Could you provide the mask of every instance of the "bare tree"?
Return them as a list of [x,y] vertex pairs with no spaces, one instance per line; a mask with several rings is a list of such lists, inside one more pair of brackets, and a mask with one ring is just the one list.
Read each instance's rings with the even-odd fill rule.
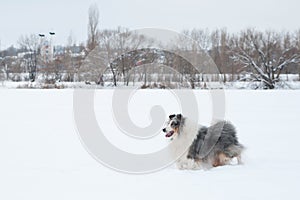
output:
[[200,50],[207,51],[211,48],[211,42],[210,33],[208,29],[194,29],[190,32],[189,37],[190,35],[191,39],[195,41],[198,49]]
[[30,55],[28,59],[27,66],[29,73],[29,77],[30,81],[35,81],[36,77],[37,61],[37,53],[39,46],[39,38],[37,35],[33,34],[30,35],[22,36],[21,36],[18,41],[19,46],[23,49],[29,52],[29,56]]
[[[300,29],[296,31],[295,34],[295,44],[299,52],[300,55]],[[299,79],[300,82],[300,65],[299,62],[297,68],[296,73],[298,73]]]
[[212,32],[211,37],[211,48],[209,52],[209,53],[211,57],[214,61],[218,68],[219,72],[219,73],[223,75],[223,82],[226,82],[227,80],[226,74],[231,73],[233,77],[236,71],[236,65],[230,57],[230,49],[229,45],[232,36],[227,32],[226,28],[221,28],[223,29],[217,29]]
[[98,28],[99,24],[99,10],[97,4],[93,4],[89,7],[88,14],[88,36],[87,47],[89,50],[90,51],[94,49],[99,43],[99,32]]
[[[82,48],[81,47],[76,45],[76,41],[72,31],[71,31],[67,39],[67,45],[63,54],[59,59],[60,61],[63,65],[63,69],[64,75],[65,75],[64,80],[69,82],[73,82],[75,78],[75,75],[78,65],[82,59],[82,55],[78,55],[78,48]],[[72,52],[75,50],[77,52]]]
[[[211,48],[211,39],[209,31],[206,29],[193,29],[192,31],[186,30],[183,31],[174,42],[174,47],[172,48],[174,52],[176,52],[177,56],[171,55],[166,56],[169,61],[166,65],[170,66],[181,74],[181,79],[180,77],[181,83],[186,78],[193,89],[195,87],[195,83],[197,79],[197,75],[204,73],[216,73],[211,65],[210,59],[207,54]],[[183,58],[180,57],[183,56]]]
[[109,30],[104,30],[100,32],[100,49],[106,53],[106,62],[109,67],[113,77],[113,80],[115,87],[118,80],[118,76],[123,77],[124,84],[128,85],[128,81],[129,76],[128,72],[136,63],[132,62],[133,58],[129,58],[134,55],[127,55],[127,52],[131,52],[140,48],[144,45],[151,45],[151,40],[146,38],[145,36],[137,33],[126,28],[118,27],[117,29]]
[[115,48],[117,52],[117,56],[122,59],[118,59],[122,62],[120,62],[118,71],[122,73],[121,74],[123,78],[124,84],[128,85],[129,79],[128,81],[129,77],[128,71],[134,66],[129,66],[133,62],[129,62],[130,58],[125,54],[128,52],[137,50],[145,41],[146,43],[146,37],[143,35],[137,33],[126,28],[118,27],[117,29],[117,33],[115,38],[116,42],[115,44]]
[[8,80],[9,78],[9,67],[12,65],[10,60],[7,56],[6,58],[0,58],[0,80]]
[[287,66],[294,64],[300,63],[300,55],[296,45],[292,42],[290,38],[289,33],[279,34],[275,32],[271,31],[266,31],[265,33],[252,29],[248,29],[242,32],[240,36],[233,41],[232,46],[232,50],[233,54],[232,58],[236,61],[242,63],[250,76],[250,80],[263,82],[265,88],[274,89],[276,82],[280,81],[280,75]]

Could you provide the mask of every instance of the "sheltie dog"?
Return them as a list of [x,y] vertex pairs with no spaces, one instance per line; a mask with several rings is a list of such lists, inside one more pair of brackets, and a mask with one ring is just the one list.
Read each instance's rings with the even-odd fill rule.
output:
[[163,131],[173,144],[169,146],[171,154],[176,159],[176,164],[179,169],[196,169],[216,167],[230,164],[233,158],[237,158],[238,165],[242,163],[241,158],[241,154],[244,148],[238,141],[235,127],[230,123],[226,121],[219,121],[211,126],[207,127],[199,125],[191,120],[182,116],[181,114],[174,114],[169,116],[169,119],[166,126]]

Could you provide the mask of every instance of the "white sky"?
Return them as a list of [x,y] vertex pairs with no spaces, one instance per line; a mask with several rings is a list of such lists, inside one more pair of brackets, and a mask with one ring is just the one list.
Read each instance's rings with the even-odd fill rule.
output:
[[227,27],[229,31],[236,32],[247,27],[255,27],[259,29],[292,30],[300,29],[299,18],[300,20],[300,1],[298,0],[202,0],[120,0],[83,0],[79,1],[71,0],[0,0],[0,36],[1,44],[0,48],[3,49],[13,44],[15,45],[20,35],[33,33],[37,34],[42,32],[46,33],[51,30],[56,31],[55,44],[66,44],[71,31],[77,42],[86,41],[87,35],[87,22],[88,8],[91,3],[97,2],[100,12],[100,28],[114,28],[118,26],[127,27],[131,29],[150,27],[154,27],[165,28],[179,31],[186,28],[207,28],[212,29],[217,28]]

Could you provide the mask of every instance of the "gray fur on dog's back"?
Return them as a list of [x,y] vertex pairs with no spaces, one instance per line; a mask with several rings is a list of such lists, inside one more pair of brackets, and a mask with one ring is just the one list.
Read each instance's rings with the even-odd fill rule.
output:
[[198,134],[196,138],[193,142],[189,149],[188,158],[201,160],[204,161],[212,158],[219,153],[223,153],[227,156],[231,158],[239,156],[243,149],[243,145],[239,144],[238,139],[236,135],[236,130],[234,126],[230,123],[226,121],[220,121],[215,124],[209,127],[201,127],[198,132]]

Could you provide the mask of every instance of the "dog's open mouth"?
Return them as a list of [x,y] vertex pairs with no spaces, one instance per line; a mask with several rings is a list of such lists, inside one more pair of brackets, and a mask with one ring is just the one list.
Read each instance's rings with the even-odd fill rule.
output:
[[169,131],[165,136],[166,137],[170,137],[176,132],[173,130]]

